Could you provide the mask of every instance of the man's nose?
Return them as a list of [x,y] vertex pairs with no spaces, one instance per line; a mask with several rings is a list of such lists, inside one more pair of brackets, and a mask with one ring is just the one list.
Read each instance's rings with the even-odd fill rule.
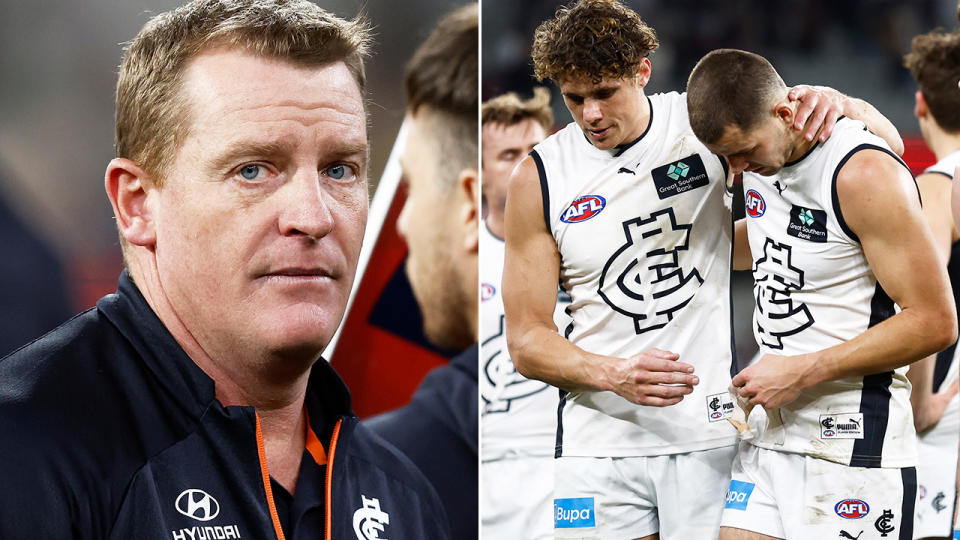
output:
[[730,167],[730,172],[734,175],[742,173],[749,165],[749,161],[744,157],[739,156],[735,157],[727,157],[727,160]]
[[408,222],[411,203],[409,192],[408,194],[396,222],[396,228],[399,235],[405,239],[407,238]]
[[603,119],[603,115],[602,110],[598,101],[596,100],[588,99],[584,101],[583,114],[583,120],[588,124],[595,124]]
[[317,239],[324,237],[333,230],[335,223],[334,217],[330,209],[330,196],[323,187],[319,174],[315,170],[311,173],[299,174],[287,185],[288,193],[283,202],[284,207],[281,211],[279,220],[280,232],[286,236],[307,236]]

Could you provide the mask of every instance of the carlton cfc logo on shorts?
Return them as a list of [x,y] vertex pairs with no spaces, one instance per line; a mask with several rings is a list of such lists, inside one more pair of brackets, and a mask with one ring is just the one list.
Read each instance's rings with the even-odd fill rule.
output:
[[588,497],[584,498],[574,498],[554,499],[555,528],[574,528],[595,527],[595,510],[593,497]]
[[588,195],[575,199],[564,211],[561,217],[561,221],[568,223],[579,223],[590,219],[596,216],[604,209],[606,202],[602,196],[596,195]]
[[846,519],[859,519],[865,517],[869,512],[869,506],[865,501],[858,499],[845,499],[838,502],[835,506],[834,510],[837,515]]
[[755,190],[751,189],[745,193],[745,211],[750,217],[757,218],[761,217],[765,213],[766,207],[765,202],[760,193]]

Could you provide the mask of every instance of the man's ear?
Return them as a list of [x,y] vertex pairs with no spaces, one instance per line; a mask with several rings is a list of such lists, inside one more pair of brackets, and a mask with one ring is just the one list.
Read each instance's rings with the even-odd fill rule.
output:
[[915,93],[915,102],[914,113],[915,117],[919,119],[926,117],[929,113],[929,108],[923,95],[921,91],[918,89]]
[[644,57],[641,62],[636,75],[636,80],[639,87],[644,88],[648,83],[652,73],[652,64],[648,58]]
[[795,110],[796,102],[791,102],[785,98],[776,103],[773,108],[774,115],[788,127],[792,126],[796,112]]
[[131,244],[144,247],[153,248],[156,242],[156,233],[154,219],[148,199],[153,191],[153,181],[143,169],[129,159],[123,158],[113,158],[108,165],[105,174],[105,190],[113,208],[116,222],[121,235]]
[[480,206],[479,202],[480,192],[479,175],[477,169],[461,169],[456,182],[457,197],[459,208],[457,215],[457,225],[463,228],[463,248],[469,252],[478,253],[479,237]]

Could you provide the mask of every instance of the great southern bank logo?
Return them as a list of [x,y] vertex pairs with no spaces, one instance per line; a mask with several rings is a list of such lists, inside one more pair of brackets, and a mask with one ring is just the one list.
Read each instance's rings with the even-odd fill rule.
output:
[[576,498],[554,499],[555,528],[572,528],[595,527],[595,510],[593,497],[588,497],[584,498]]
[[689,172],[689,166],[685,164],[681,161],[678,161],[677,163],[671,166],[667,173],[667,176],[674,180],[679,180],[680,177],[686,178]]
[[604,209],[606,202],[602,196],[596,195],[586,195],[575,200],[565,209],[561,217],[561,221],[568,223],[578,223],[588,220],[597,215]]
[[220,509],[219,503],[210,494],[198,489],[187,489],[180,494],[175,502],[175,506],[178,512],[184,515],[200,521],[210,521],[218,516]]
[[760,193],[755,190],[751,189],[745,193],[745,208],[746,212],[750,217],[757,218],[761,217],[765,213],[766,207],[765,202]]

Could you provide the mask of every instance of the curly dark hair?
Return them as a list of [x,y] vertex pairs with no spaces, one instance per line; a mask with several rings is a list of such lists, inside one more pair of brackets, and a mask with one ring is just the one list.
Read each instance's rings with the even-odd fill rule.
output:
[[957,85],[960,74],[960,31],[945,32],[939,29],[913,38],[911,52],[905,56],[904,63],[917,81],[921,92],[937,124],[946,131],[952,133],[960,132],[960,92]]
[[621,78],[634,75],[643,59],[658,47],[659,43],[654,30],[645,23],[636,12],[616,0],[578,0],[558,9],[553,18],[542,23],[536,30],[532,53],[535,75],[539,81],[549,78],[556,82],[573,78],[589,77],[594,84],[605,78]]

